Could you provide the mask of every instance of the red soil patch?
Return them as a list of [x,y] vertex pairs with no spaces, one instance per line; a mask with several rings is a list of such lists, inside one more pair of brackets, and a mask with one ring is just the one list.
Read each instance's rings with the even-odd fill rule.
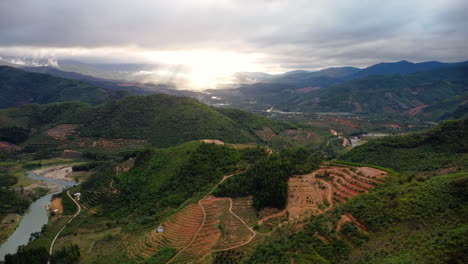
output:
[[419,93],[424,91],[424,87],[418,87],[413,89],[409,88],[405,89],[412,94],[415,95],[419,94]]
[[55,212],[53,211],[57,210],[59,211],[54,213],[58,214],[62,214],[63,213],[63,209],[62,198],[54,198],[51,202],[49,206],[50,213],[51,212]]
[[117,175],[121,172],[126,172],[130,170],[135,164],[135,160],[134,158],[130,158],[130,159],[124,162],[123,162],[114,168],[115,171]]
[[213,143],[217,145],[224,145],[225,143],[219,140],[209,139],[203,139],[205,140],[201,140],[201,142],[210,144]]
[[428,107],[428,105],[422,105],[417,107],[416,107],[409,110],[408,111],[407,113],[411,116],[413,116],[421,112],[424,108]]
[[397,124],[385,124],[382,126],[394,129],[401,129],[401,126]]
[[234,215],[232,201],[233,200],[229,198],[224,198],[228,203],[228,207],[224,206],[221,215],[219,226],[221,230],[221,236],[217,242],[215,246],[215,250],[225,250],[232,247],[235,247],[244,243],[249,242],[254,234],[249,228],[244,221],[238,215]]
[[318,234],[319,233],[315,233],[315,236],[321,240],[325,243],[328,244],[329,242],[329,240],[323,236]]
[[346,202],[346,199],[356,196],[362,193],[366,193],[378,183],[382,183],[382,179],[386,176],[386,172],[377,169],[366,167],[349,167],[327,166],[324,166],[310,174],[291,177],[288,182],[288,191],[289,195],[286,210],[290,219],[299,218],[309,215],[317,215],[325,212],[331,209],[336,202]]
[[359,102],[354,102],[352,103],[355,108],[355,110],[353,111],[357,112],[361,112],[363,111],[361,106]]
[[303,88],[302,88],[295,90],[297,94],[298,93],[308,93],[313,91],[320,90],[320,87],[305,87]]
[[192,261],[196,259],[199,259],[208,254],[221,236],[221,233],[218,227],[222,213],[229,207],[229,201],[225,199],[221,199],[215,198],[210,196],[202,200],[200,203],[203,207],[206,213],[206,219],[199,232],[191,244],[179,255],[172,261],[176,263],[181,262]]
[[257,223],[257,216],[254,208],[253,207],[253,198],[254,197],[250,196],[248,197],[231,199],[233,200],[233,204],[232,211],[237,215],[243,219],[251,226],[252,226]]
[[20,150],[20,147],[14,144],[8,142],[2,141],[0,141],[0,151],[15,151]]
[[265,141],[270,141],[273,137],[277,136],[276,135],[271,128],[267,127],[265,127],[261,130],[255,130],[255,132],[261,139]]
[[[289,195],[286,209],[290,218],[294,218],[302,216],[307,212],[313,215],[317,215],[323,213],[325,210],[330,208],[333,202],[331,199],[332,195],[330,183],[320,179],[315,178],[315,173],[289,178],[288,183],[288,191]],[[329,205],[327,206],[323,205],[324,201],[328,201]]]
[[347,127],[354,128],[359,128],[359,125],[358,125],[354,123],[349,120],[343,119],[344,118],[331,117],[329,120],[331,121]]
[[63,125],[59,125],[47,131],[47,134],[53,138],[59,140],[66,140],[68,136],[75,134],[75,129],[79,126],[75,124],[61,124]]
[[288,129],[282,132],[282,135],[286,134],[285,135],[285,136],[292,140],[301,144],[305,144],[312,141],[320,137],[317,134],[306,130],[298,129]]
[[162,225],[164,232],[158,233],[155,228],[148,233],[138,242],[133,244],[129,249],[129,254],[135,258],[147,258],[151,256],[160,249],[167,246],[180,249],[186,246],[193,238],[202,223],[203,215],[204,215],[202,209],[199,205],[190,204],[177,213],[166,220]]
[[366,232],[370,232],[370,230],[366,227],[360,223],[350,214],[346,214],[342,215],[339,221],[338,221],[335,233],[339,236],[339,233],[342,227],[345,223],[350,222],[354,223],[357,227]]

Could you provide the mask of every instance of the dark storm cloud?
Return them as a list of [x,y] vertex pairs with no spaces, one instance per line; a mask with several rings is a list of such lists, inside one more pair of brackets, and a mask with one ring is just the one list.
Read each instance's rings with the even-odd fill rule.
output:
[[468,1],[460,0],[349,1],[271,0],[205,0],[199,1],[177,0],[158,1],[146,0],[129,1],[115,0],[102,1],[90,0],[1,0],[0,5],[0,47],[37,47],[50,48],[76,47],[85,48],[130,46],[141,50],[218,49],[245,52],[266,53],[265,64],[275,64],[285,68],[309,68],[346,65],[363,66],[377,62],[405,59],[416,61],[429,60],[458,61],[467,59],[468,27],[467,11]]

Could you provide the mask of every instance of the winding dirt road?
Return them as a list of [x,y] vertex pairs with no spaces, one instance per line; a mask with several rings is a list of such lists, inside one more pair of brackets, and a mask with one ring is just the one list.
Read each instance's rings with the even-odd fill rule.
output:
[[[175,260],[177,256],[178,256],[188,248],[189,248],[197,237],[199,233],[204,225],[206,220],[206,213],[205,209],[202,204],[202,201],[206,199],[216,188],[226,180],[229,178],[243,172],[237,172],[230,174],[223,176],[223,177],[220,182],[217,183],[203,198],[199,200],[197,204],[202,208],[203,214],[202,222],[199,227],[198,229],[190,241],[185,247],[180,250],[167,262],[165,263],[170,263]],[[232,205],[232,200],[231,198],[230,211],[231,212]],[[238,216],[234,214],[234,216],[238,217]]]
[[[79,203],[74,199],[72,197],[69,192],[70,191],[67,191],[67,195],[68,195],[70,199],[72,199],[77,206],[77,211],[69,221],[61,228],[52,241],[49,252],[50,255],[52,255],[53,250],[56,240],[62,231],[66,228],[68,224],[70,224],[75,217],[81,212],[81,207]],[[47,262],[50,263],[50,262],[51,261]]]

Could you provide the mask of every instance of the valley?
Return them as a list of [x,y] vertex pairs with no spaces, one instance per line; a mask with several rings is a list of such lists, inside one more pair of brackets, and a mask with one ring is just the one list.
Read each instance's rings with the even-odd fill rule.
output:
[[[312,76],[307,72],[297,72],[232,89],[198,92],[183,97],[161,93],[134,95],[103,89],[110,97],[86,93],[74,96],[75,101],[64,99],[33,101],[40,104],[15,103],[14,107],[0,109],[0,180],[2,240],[15,239],[15,229],[21,231],[23,221],[28,221],[27,207],[34,206],[43,214],[44,226],[23,236],[21,249],[9,248],[4,263],[22,263],[20,259],[36,259],[70,263],[390,263],[398,258],[409,263],[461,263],[466,259],[462,252],[466,235],[465,206],[467,154],[466,137],[468,128],[464,108],[465,63],[432,68],[421,72],[409,70],[395,75],[374,76],[353,69],[324,71],[331,76]],[[48,175],[47,181],[72,180],[80,184],[61,191],[59,187],[25,176],[30,172]],[[5,68],[34,82],[38,76]],[[435,88],[441,87],[436,75],[445,82],[445,96]],[[85,80],[78,85],[93,90]],[[48,83],[54,83],[57,77],[47,77]],[[15,87],[17,79],[8,83]]]

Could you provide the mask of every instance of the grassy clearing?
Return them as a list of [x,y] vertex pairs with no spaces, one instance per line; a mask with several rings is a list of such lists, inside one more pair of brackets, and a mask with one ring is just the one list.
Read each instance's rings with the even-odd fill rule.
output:
[[22,218],[22,216],[18,214],[10,214],[0,217],[0,244],[7,240],[7,239],[16,229],[20,222]]

